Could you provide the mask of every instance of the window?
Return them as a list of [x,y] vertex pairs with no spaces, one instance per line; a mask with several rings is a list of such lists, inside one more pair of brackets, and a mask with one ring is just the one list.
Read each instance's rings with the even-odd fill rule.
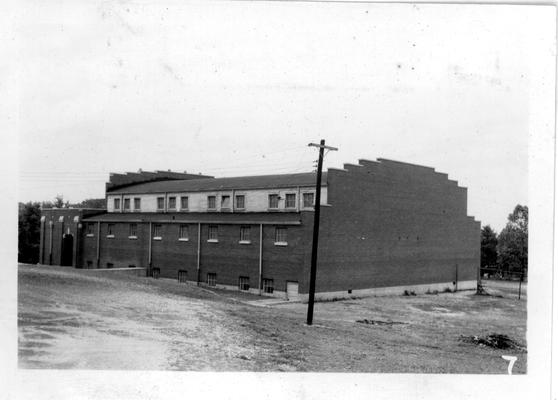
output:
[[130,209],[130,200],[129,198],[125,198],[124,201],[124,210],[129,211]]
[[141,198],[134,198],[134,210],[140,210],[141,208]]
[[176,209],[176,197],[172,196],[174,197],[169,197],[168,202],[168,208],[174,210]]
[[154,224],[153,227],[153,239],[157,240],[161,240],[162,238],[162,225],[160,224]]
[[152,277],[156,279],[158,279],[160,275],[160,268],[153,268],[151,272]]
[[94,224],[90,223],[87,223],[86,226],[86,235],[89,237],[93,237],[94,235],[93,228],[94,230]]
[[221,198],[221,208],[224,209],[229,209],[230,207],[230,196],[228,195],[222,195]]
[[136,239],[137,237],[137,224],[133,223],[129,225],[129,238],[132,239]]
[[275,230],[275,245],[287,245],[287,229],[284,227],[276,227]]
[[314,206],[314,194],[312,193],[304,193],[303,196],[303,207],[308,208],[310,208]]
[[93,267],[93,262],[91,260],[87,260],[86,263],[87,263],[87,267],[88,269],[92,269]]
[[278,208],[278,204],[279,196],[276,194],[270,194],[269,197],[269,201],[268,208],[271,209],[276,209]]
[[285,195],[285,208],[295,208],[296,206],[296,194],[293,193],[289,193]]
[[120,210],[120,200],[119,198],[115,198],[114,201],[114,209],[116,210]]
[[186,283],[187,281],[187,271],[185,270],[179,270],[178,273],[178,281],[182,283]]
[[242,291],[248,291],[250,287],[249,281],[249,277],[245,277],[241,276],[239,278],[239,289]]
[[241,226],[240,229],[240,242],[238,243],[245,244],[249,244],[250,242],[250,226]]
[[181,224],[179,227],[179,240],[184,241],[188,241],[189,239],[189,234],[188,225],[184,224]]
[[273,293],[274,289],[273,283],[273,279],[263,279],[263,289],[264,293]]
[[215,209],[216,207],[216,197],[214,196],[208,196],[208,209]]
[[106,263],[106,268],[110,268],[109,269],[114,267],[114,264],[112,263]]
[[108,224],[107,227],[107,237],[109,238],[113,238],[114,236],[114,224]]
[[208,273],[207,276],[207,285],[210,286],[216,286],[216,273]]
[[158,197],[157,200],[157,210],[164,210],[164,207],[165,201],[164,197]]
[[243,195],[237,195],[235,199],[236,199],[235,209],[244,209],[245,207],[245,196]]
[[218,226],[216,225],[209,225],[208,230],[208,241],[213,242],[218,242]]
[[181,199],[181,210],[187,210],[189,207],[188,201],[188,197],[186,196],[182,196]]
[[131,264],[127,267],[130,268],[136,268],[136,265]]

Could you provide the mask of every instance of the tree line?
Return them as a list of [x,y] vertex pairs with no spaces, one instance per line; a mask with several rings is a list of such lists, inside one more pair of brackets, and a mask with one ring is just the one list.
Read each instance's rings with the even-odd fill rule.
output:
[[54,198],[55,201],[18,203],[18,262],[35,264],[39,261],[40,233],[40,225],[41,209],[48,208],[67,208],[71,207],[78,208],[99,208],[106,209],[106,199],[87,199],[79,203],[71,204],[67,200],[66,202],[61,194]]
[[517,205],[511,214],[509,214],[507,224],[498,235],[489,225],[483,226],[481,230],[481,274],[495,275],[501,277],[515,277],[521,279],[527,275],[528,265],[528,206]]

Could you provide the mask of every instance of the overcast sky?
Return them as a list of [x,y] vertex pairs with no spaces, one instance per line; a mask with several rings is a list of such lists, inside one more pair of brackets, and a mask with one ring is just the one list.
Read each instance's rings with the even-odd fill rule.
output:
[[548,7],[519,6],[428,5],[341,3],[227,2],[140,2],[34,2],[19,29],[21,69],[19,157],[19,201],[50,200],[58,193],[73,202],[102,197],[109,172],[167,169],[225,176],[311,171],[317,152],[306,145],[323,139],[340,150],[326,155],[325,167],[336,167],[366,159],[386,158],[431,166],[468,188],[468,214],[500,231],[515,204],[529,204],[527,196],[528,159],[527,148],[530,120],[529,89],[537,79],[534,66],[554,61],[553,14]]

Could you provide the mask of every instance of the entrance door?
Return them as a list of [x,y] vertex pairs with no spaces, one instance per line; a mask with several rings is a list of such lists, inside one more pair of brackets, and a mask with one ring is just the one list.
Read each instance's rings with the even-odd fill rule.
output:
[[62,243],[61,266],[72,266],[73,262],[73,235],[69,234],[64,234],[62,239]]
[[287,300],[297,300],[299,299],[298,282],[287,281]]

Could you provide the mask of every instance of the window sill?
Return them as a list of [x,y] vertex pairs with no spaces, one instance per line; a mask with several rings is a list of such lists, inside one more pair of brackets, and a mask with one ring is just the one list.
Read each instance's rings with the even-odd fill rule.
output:
[[162,237],[153,237],[153,240],[161,241],[162,239]]
[[136,240],[139,238],[136,236],[128,236],[128,239],[132,240]]
[[86,237],[94,237],[94,234],[86,234]]
[[116,236],[112,235],[107,235],[106,238],[113,238]]
[[189,241],[189,238],[179,238],[178,241],[187,242]]
[[217,239],[208,239],[207,242],[210,243],[217,243],[220,241]]
[[288,244],[288,242],[274,242],[274,245],[277,246],[287,246]]
[[241,240],[237,243],[245,245],[250,244],[251,244],[251,241],[249,240]]

